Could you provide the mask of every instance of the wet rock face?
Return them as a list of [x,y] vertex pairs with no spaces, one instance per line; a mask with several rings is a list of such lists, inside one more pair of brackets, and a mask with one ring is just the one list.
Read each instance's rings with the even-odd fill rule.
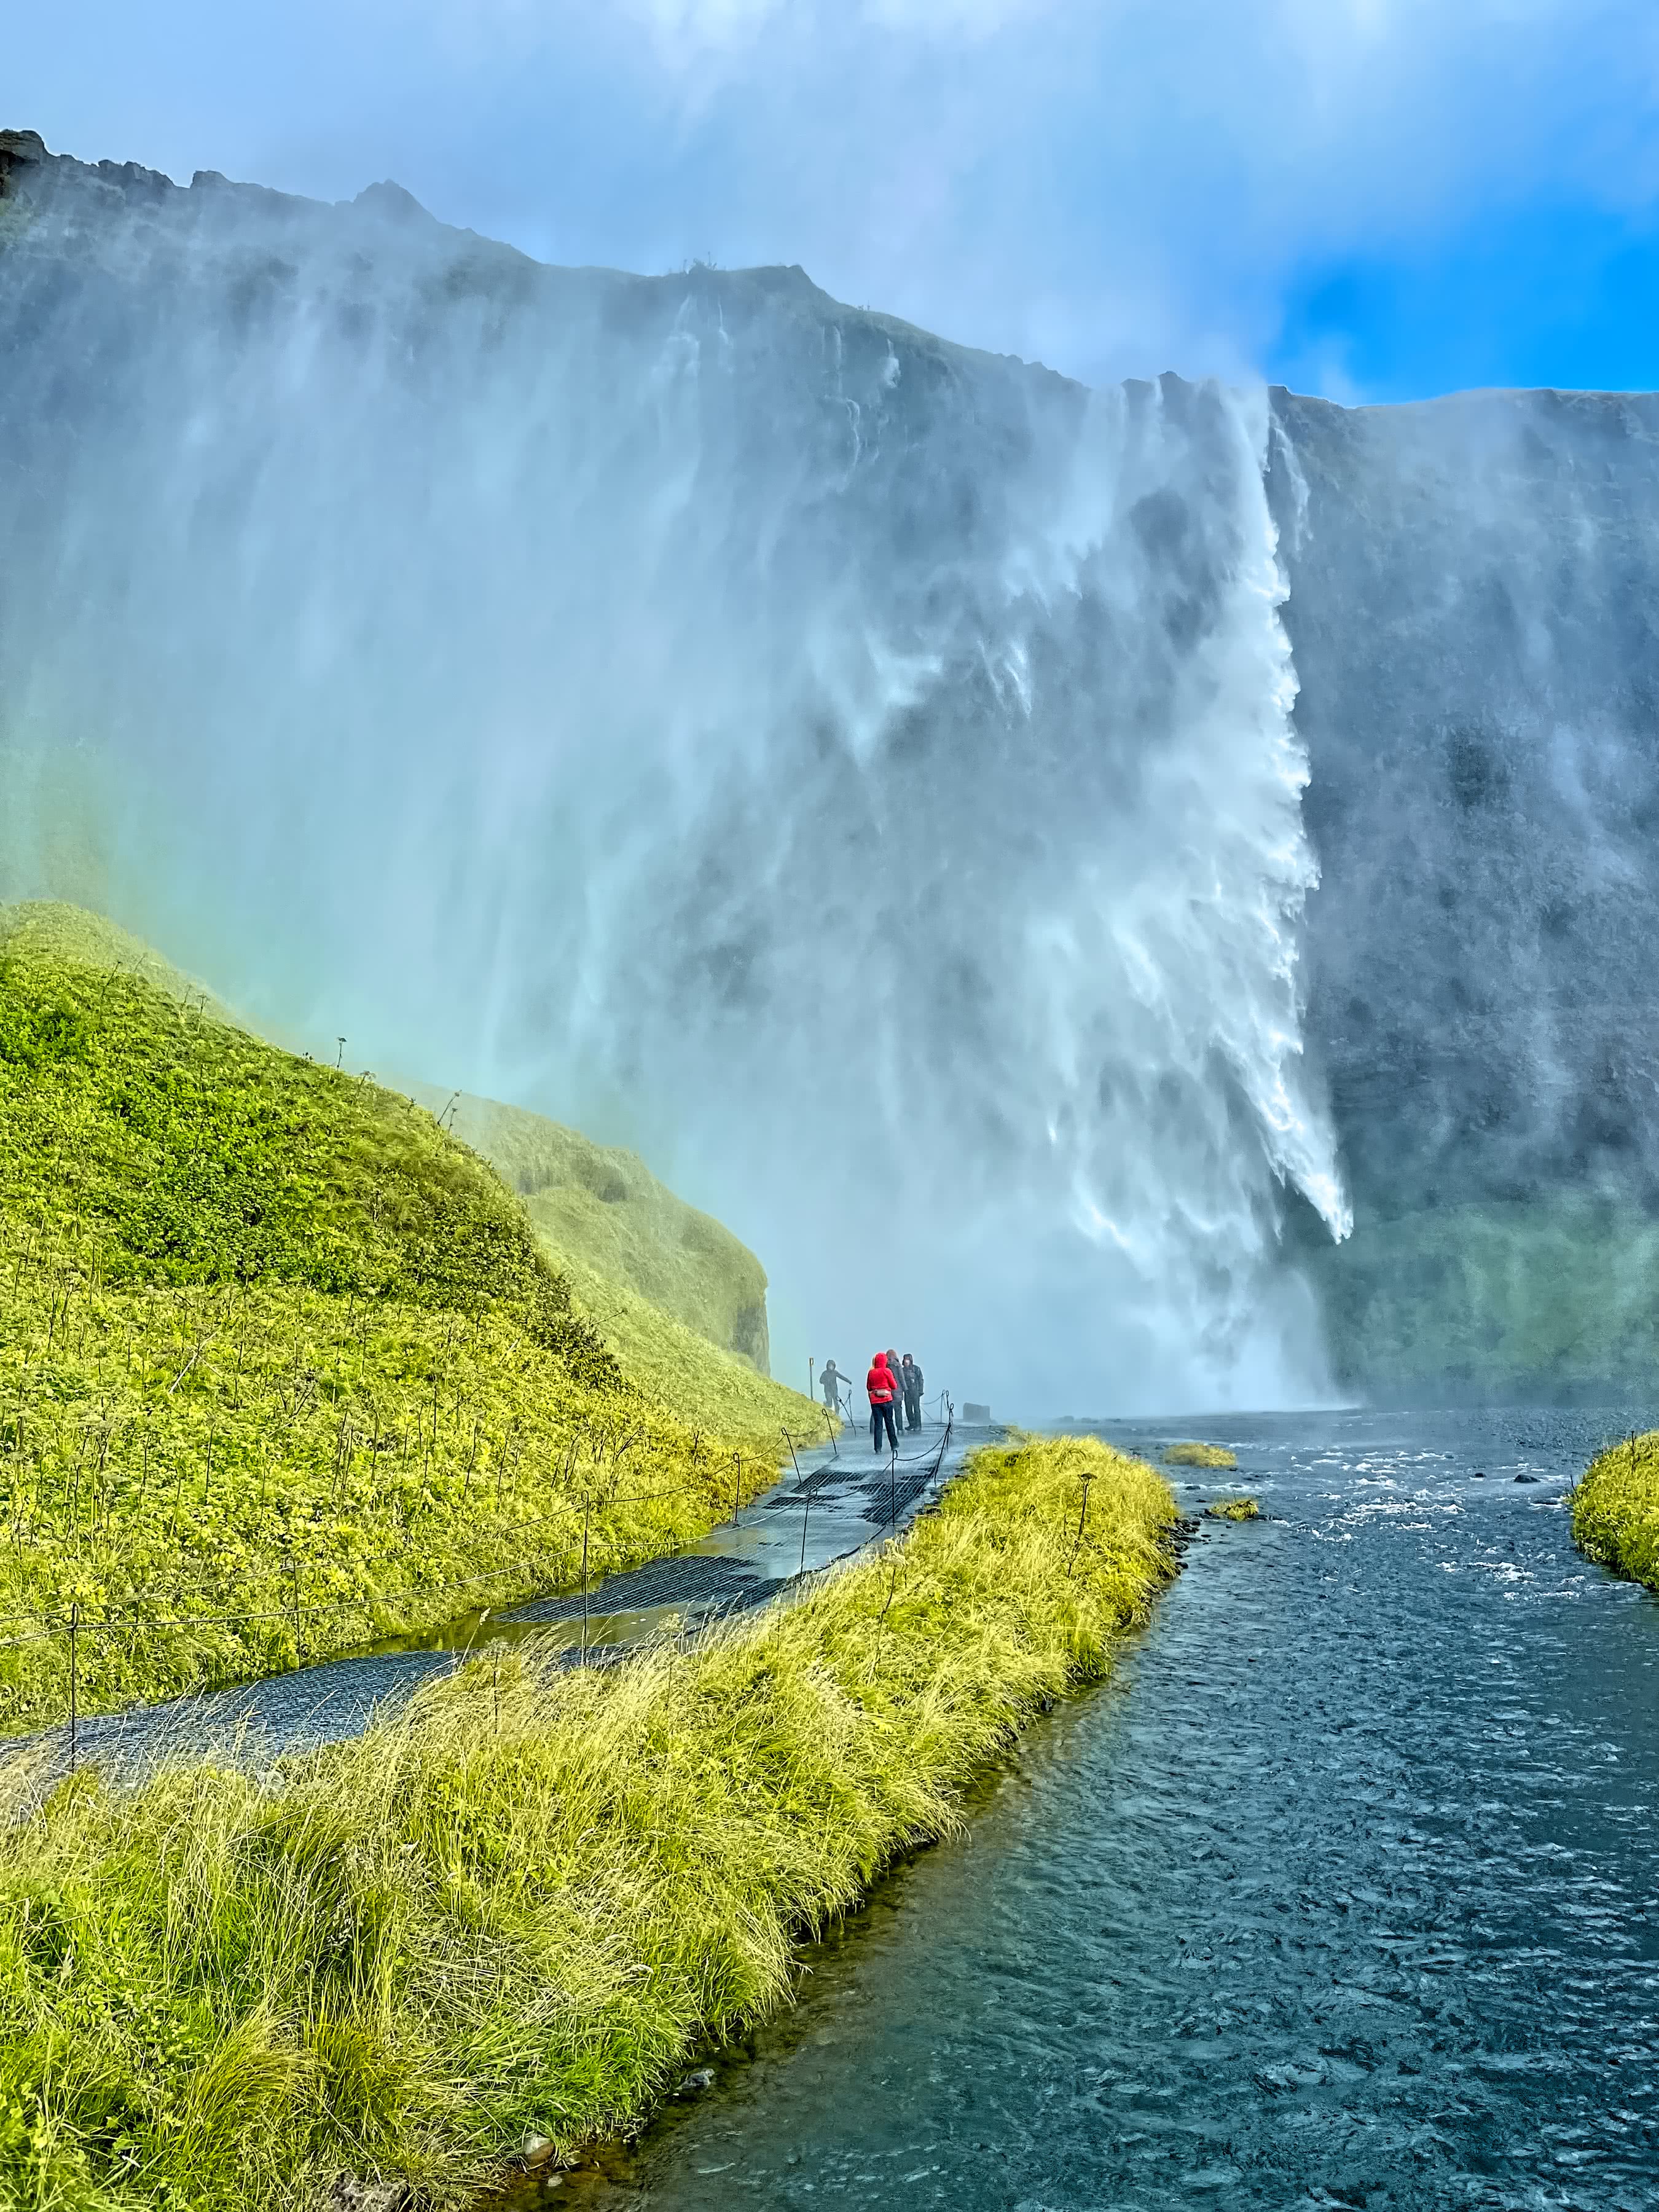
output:
[[734,1322],[729,1349],[751,1362],[762,1374],[769,1374],[769,1332],[765,1304],[762,1303],[742,1310]]
[[1357,1198],[1384,1215],[1461,1198],[1521,1198],[1542,1182],[1612,1173],[1659,1188],[1659,1042],[1651,1034],[1659,870],[1659,398],[1537,393],[1470,395],[1427,406],[1350,411],[1279,393],[1273,491],[1291,594],[1285,611],[1301,690],[1296,715],[1313,761],[1305,811],[1323,873],[1309,912],[1306,957],[1311,1034],[1325,1059]]
[[1308,910],[1304,954],[1310,1048],[1322,1058],[1356,1208],[1356,1237],[1343,1255],[1304,1238],[1325,1292],[1339,1364],[1352,1379],[1576,1388],[1640,1373],[1659,1345],[1649,1249],[1659,1188],[1659,398],[1534,392],[1474,394],[1420,406],[1351,411],[1279,392],[1270,486],[1291,593],[1285,612],[1301,688],[1296,714],[1313,766],[1304,811],[1322,874]]
[[0,130],[0,198],[4,196],[8,182],[15,169],[40,164],[46,159],[46,149],[39,134],[29,131]]

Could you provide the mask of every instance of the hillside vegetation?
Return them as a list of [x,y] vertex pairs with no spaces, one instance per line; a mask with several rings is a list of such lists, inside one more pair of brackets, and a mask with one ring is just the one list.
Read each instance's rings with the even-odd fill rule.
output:
[[1556,1191],[1513,1201],[1450,1204],[1385,1219],[1362,1213],[1353,1236],[1337,1247],[1321,1233],[1298,1257],[1319,1292],[1338,1376],[1351,1383],[1409,1396],[1431,1389],[1476,1396],[1616,1395],[1659,1364],[1659,1218],[1606,1194]]
[[[290,1762],[278,1793],[230,1770],[183,1765],[125,1789],[88,1771],[56,1790],[0,1867],[0,2171],[15,2202],[87,2212],[267,2212],[339,2203],[336,2176],[412,2179],[424,2204],[462,2204],[530,2139],[556,2157],[635,2120],[704,2036],[731,2033],[775,2007],[790,1988],[794,1944],[853,1904],[894,1853],[959,1826],[962,1790],[1013,1732],[1067,1686],[1098,1677],[1170,1574],[1174,1499],[1153,1470],[1091,1439],[987,1449],[905,1540],[741,1629],[658,1646],[612,1669],[558,1671],[536,1646],[471,1664],[355,1741]],[[27,1758],[9,1770],[15,1792],[32,1787]]]
[[520,1109],[465,1096],[454,1102],[447,1121],[456,1133],[495,1165],[506,1182],[520,1196],[544,1242],[580,1285],[585,1281],[595,1296],[629,1291],[714,1345],[743,1357],[764,1374],[769,1364],[765,1272],[754,1255],[715,1218],[688,1205],[655,1178],[635,1155],[623,1149],[598,1146],[578,1132]]
[[1630,1437],[1598,1455],[1573,1491],[1571,1503],[1573,1538],[1588,1556],[1659,1591],[1659,1431]]
[[811,1418],[805,1403],[629,1294],[628,1327],[613,1333],[580,1310],[522,1206],[489,1166],[404,1096],[278,1050],[246,1033],[145,948],[73,908],[0,908],[0,1726],[58,1716],[66,1698],[64,1619],[78,1608],[80,1695],[87,1708],[270,1671],[325,1651],[574,1580],[586,1521],[593,1574],[694,1538],[773,1476],[782,1423]]

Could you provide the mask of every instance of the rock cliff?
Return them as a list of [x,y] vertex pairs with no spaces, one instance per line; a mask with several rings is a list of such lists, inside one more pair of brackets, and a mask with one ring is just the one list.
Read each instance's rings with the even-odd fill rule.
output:
[[0,463],[9,490],[0,565],[0,856],[14,887],[95,897],[258,1000],[277,939],[302,971],[332,961],[353,1035],[380,1033],[388,1064],[453,1066],[585,1120],[590,1099],[655,1102],[622,1136],[688,1158],[692,1186],[745,1237],[852,1295],[886,1225],[871,1160],[891,1162],[906,1195],[891,1294],[939,1333],[982,1331],[985,1385],[1008,1396],[993,1348],[1036,1330],[1041,1384],[1267,1395],[1310,1385],[1298,1279],[1314,1284],[1339,1380],[1368,1389],[1595,1389],[1644,1375],[1659,1350],[1659,1048],[1653,1043],[1659,891],[1659,398],[1531,392],[1369,410],[1163,380],[1102,394],[830,301],[796,269],[647,276],[554,268],[434,222],[392,185],[330,208],[200,174],[187,189],[132,164],[82,165],[0,133]]

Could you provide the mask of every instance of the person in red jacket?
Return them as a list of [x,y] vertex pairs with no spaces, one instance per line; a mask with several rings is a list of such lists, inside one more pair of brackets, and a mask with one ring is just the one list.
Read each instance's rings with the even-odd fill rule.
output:
[[894,1407],[897,1388],[896,1377],[889,1370],[886,1353],[878,1352],[874,1356],[866,1382],[871,1412],[872,1451],[880,1452],[884,1431],[888,1441],[896,1453],[897,1441]]

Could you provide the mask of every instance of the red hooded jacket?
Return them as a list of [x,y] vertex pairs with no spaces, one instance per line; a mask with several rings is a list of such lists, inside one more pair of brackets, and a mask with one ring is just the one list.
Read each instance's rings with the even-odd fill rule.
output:
[[888,1368],[884,1353],[877,1353],[866,1377],[866,1393],[872,1405],[892,1403],[896,1393],[896,1381]]

